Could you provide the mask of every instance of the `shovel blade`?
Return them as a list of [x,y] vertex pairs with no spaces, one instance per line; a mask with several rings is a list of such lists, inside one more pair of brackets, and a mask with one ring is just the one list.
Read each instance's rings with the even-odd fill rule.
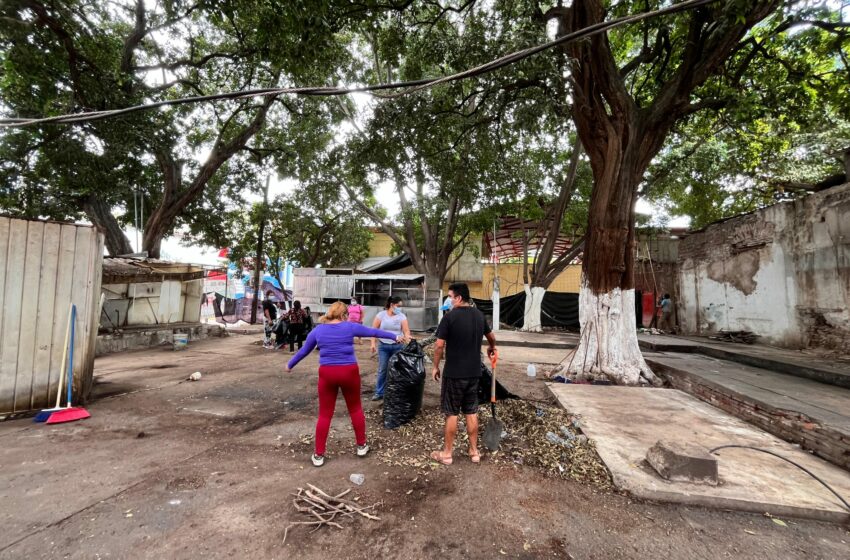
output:
[[504,430],[504,425],[499,419],[490,419],[485,426],[483,436],[483,441],[486,448],[491,451],[496,451],[500,448],[501,435]]

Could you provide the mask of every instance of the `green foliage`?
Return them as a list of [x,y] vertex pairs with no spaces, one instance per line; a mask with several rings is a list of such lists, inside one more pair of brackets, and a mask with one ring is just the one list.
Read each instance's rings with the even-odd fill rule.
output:
[[[675,215],[690,216],[694,227],[790,198],[804,195],[809,190],[804,187],[844,173],[840,155],[850,144],[850,70],[847,63],[850,52],[850,28],[830,28],[840,22],[840,13],[824,6],[810,7],[791,6],[755,29],[728,63],[729,72],[719,75],[706,85],[704,95],[724,96],[732,100],[720,110],[699,113],[679,123],[647,175],[645,190],[649,197]],[[800,22],[822,22],[822,26]]]
[[[351,62],[344,28],[354,20],[344,14],[345,1],[226,0],[145,2],[144,25],[136,29],[137,3],[131,0],[110,3],[75,0],[55,2],[12,0],[0,8],[4,24],[0,29],[0,94],[3,114],[40,117],[83,110],[119,108],[151,101],[215,92],[289,84],[334,83],[336,72]],[[328,127],[334,113],[322,100],[282,100],[269,111],[268,120],[276,125],[261,137],[231,155],[227,147],[245,131],[257,113],[257,100],[229,101],[206,105],[187,105],[88,123],[77,127],[36,126],[0,136],[0,209],[17,214],[74,220],[84,217],[82,202],[92,194],[119,210],[118,220],[127,225],[134,220],[134,193],[142,192],[148,218],[158,206],[166,209],[186,193],[190,205],[165,221],[163,235],[188,225],[193,235],[216,224],[203,218],[223,208],[222,197],[234,197],[229,206],[239,205],[253,184],[238,175],[272,155],[284,174],[304,174],[310,152],[331,138]],[[173,161],[179,180],[174,191],[166,193],[164,156]],[[217,173],[234,172],[231,183]],[[209,162],[234,158],[228,166]]]
[[257,239],[260,223],[265,221],[264,246],[265,255],[273,263],[280,261],[289,262],[302,267],[352,267],[366,258],[371,234],[360,218],[340,199],[337,185],[330,181],[319,180],[301,186],[291,194],[281,195],[266,204],[261,202],[255,203],[246,211],[229,213],[226,218],[225,224],[226,235],[218,239],[220,246],[230,247],[230,260],[251,264],[257,249]]

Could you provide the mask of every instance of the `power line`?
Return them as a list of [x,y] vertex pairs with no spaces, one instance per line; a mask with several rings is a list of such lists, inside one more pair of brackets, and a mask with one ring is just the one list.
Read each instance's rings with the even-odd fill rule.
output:
[[[616,27],[652,18],[697,8],[718,1],[714,0],[689,0],[657,10],[618,18],[594,24],[545,43],[509,54],[484,64],[444,77],[352,87],[315,86],[255,89],[173,99],[118,109],[66,114],[43,118],[14,118],[0,119],[0,128],[18,128],[43,124],[69,124],[94,121],[162,107],[204,102],[284,95],[317,96],[335,96],[356,93],[372,93],[376,98],[393,99],[443,84],[479,76],[513,64],[548,49],[605,32]],[[382,95],[375,92],[403,89],[399,92]]]

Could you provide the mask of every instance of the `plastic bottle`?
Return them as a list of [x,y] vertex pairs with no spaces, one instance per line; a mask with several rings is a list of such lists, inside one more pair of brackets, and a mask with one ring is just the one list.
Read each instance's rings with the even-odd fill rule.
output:
[[572,444],[550,431],[546,433],[547,440],[555,444],[562,445],[566,447],[572,447]]
[[536,368],[535,364],[531,363],[529,363],[527,367],[527,376],[530,377],[536,377]]

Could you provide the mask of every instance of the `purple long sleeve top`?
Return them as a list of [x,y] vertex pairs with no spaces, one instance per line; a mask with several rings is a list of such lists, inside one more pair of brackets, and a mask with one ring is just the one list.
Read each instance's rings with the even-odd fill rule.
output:
[[353,337],[372,337],[396,339],[397,334],[378,329],[369,328],[357,323],[347,322],[319,324],[308,335],[304,345],[288,362],[288,366],[291,370],[318,345],[319,349],[319,365],[345,365],[357,363],[353,345]]

